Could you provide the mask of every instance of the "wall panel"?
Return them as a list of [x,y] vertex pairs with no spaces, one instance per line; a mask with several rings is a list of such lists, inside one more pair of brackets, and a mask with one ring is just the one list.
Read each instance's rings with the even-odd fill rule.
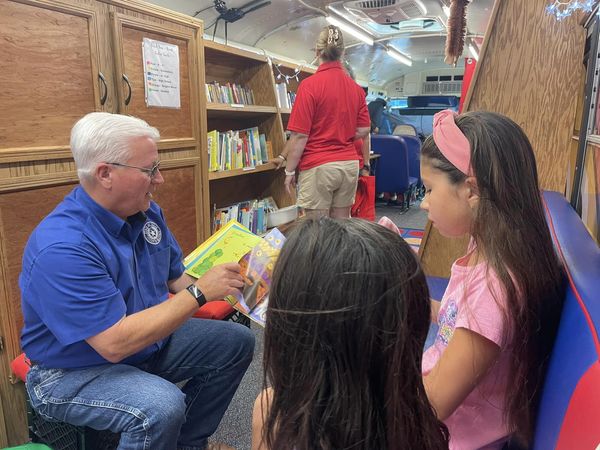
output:
[[[497,0],[490,21],[477,67],[464,107],[465,111],[487,110],[501,113],[508,116],[520,125],[531,140],[536,156],[541,188],[564,192],[569,155],[569,147],[578,104],[585,75],[582,63],[585,33],[575,16],[558,22],[544,11],[548,0]],[[422,259],[429,274],[449,277],[450,263],[465,251],[465,241],[456,241],[443,238],[433,227],[428,227],[429,231],[423,239]]]

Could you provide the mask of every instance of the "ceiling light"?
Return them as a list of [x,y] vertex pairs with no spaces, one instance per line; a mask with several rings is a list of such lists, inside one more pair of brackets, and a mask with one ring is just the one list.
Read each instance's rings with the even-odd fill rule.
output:
[[478,61],[479,56],[477,51],[473,45],[469,43],[468,48],[473,58],[477,61]]
[[387,54],[403,64],[407,65],[408,66],[412,66],[412,60],[408,57],[392,47],[387,47],[386,50]]
[[333,25],[338,27],[358,39],[359,39],[367,44],[372,46],[374,42],[372,37],[356,28],[331,16],[326,17],[327,22]]

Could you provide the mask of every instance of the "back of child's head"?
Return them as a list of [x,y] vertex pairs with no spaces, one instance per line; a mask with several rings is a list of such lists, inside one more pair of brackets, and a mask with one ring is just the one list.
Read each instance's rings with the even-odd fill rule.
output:
[[434,116],[434,134],[424,141],[421,155],[422,163],[443,172],[453,186],[465,183],[471,177],[475,178],[474,188],[479,198],[473,216],[470,233],[491,269],[496,273],[502,284],[507,298],[506,324],[512,340],[511,385],[507,396],[506,415],[512,429],[523,442],[531,437],[538,396],[561,310],[562,288],[562,272],[555,254],[543,210],[534,153],[530,142],[521,127],[509,118],[496,113],[480,111],[456,115],[445,111]]
[[427,285],[414,253],[398,235],[377,224],[355,219],[337,220],[322,218],[301,221],[290,234],[275,267],[265,330],[264,364],[267,377],[274,391],[266,429],[269,448],[298,450],[348,448],[358,449],[445,448],[447,444],[443,426],[438,422],[427,400],[421,378],[421,356],[430,321],[430,308]]

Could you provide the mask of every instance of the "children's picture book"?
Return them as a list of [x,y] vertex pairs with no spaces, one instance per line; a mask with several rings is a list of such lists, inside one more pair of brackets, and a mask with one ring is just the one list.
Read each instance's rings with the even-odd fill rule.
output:
[[254,234],[247,228],[233,219],[186,257],[183,262],[187,273],[197,279],[215,265],[231,262],[238,262],[241,267],[241,273],[245,282],[245,286],[240,293],[234,296],[229,296],[225,299],[236,309],[264,328],[268,301],[268,295],[275,263],[286,237],[275,227],[262,238]]
[[230,221],[218,231],[186,257],[183,262],[187,273],[195,278],[199,278],[214,265],[232,262],[239,262],[241,258],[253,249],[262,239],[236,221]]
[[233,307],[257,323],[265,327],[266,312],[268,304],[268,296],[272,280],[273,271],[275,263],[285,240],[284,236],[277,228],[273,228],[270,232],[266,234],[258,244],[247,254],[239,261],[244,279],[245,286],[240,294],[233,296],[228,296],[227,299]]

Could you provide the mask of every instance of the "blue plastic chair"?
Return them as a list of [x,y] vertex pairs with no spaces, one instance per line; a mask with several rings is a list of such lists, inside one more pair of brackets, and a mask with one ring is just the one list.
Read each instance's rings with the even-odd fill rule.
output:
[[398,136],[384,135],[375,135],[371,137],[371,148],[374,153],[381,155],[375,168],[376,192],[401,193],[403,196],[402,209],[408,209],[412,192],[417,182],[417,178],[409,176],[409,170],[408,149],[404,139]]

